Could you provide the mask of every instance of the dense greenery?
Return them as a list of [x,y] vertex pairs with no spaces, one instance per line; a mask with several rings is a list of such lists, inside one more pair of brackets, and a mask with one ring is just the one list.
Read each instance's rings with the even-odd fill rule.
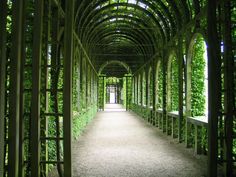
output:
[[198,36],[195,40],[192,57],[191,68],[192,73],[191,76],[191,112],[192,116],[197,116],[204,115],[205,111],[205,103],[206,99],[205,94],[205,77],[204,72],[205,74],[205,69],[206,61],[204,57],[205,49],[204,47],[205,43],[203,38]]
[[157,97],[156,102],[156,107],[158,108],[162,108],[163,106],[163,73],[162,66],[162,62],[159,63],[161,64],[159,64],[157,69],[156,86],[156,93]]
[[142,97],[141,99],[142,93],[142,81],[141,83],[142,79],[142,77],[139,73],[138,80],[138,85],[137,83],[138,87],[138,104],[141,105],[142,105]]
[[[102,53],[121,54],[118,58],[127,62],[135,73],[139,67],[151,67],[147,61],[152,59],[147,56],[167,56],[169,47],[176,47],[176,51],[180,49],[179,54],[183,52],[185,56],[188,52],[192,54],[190,61],[191,79],[191,91],[191,104],[189,104],[191,114],[184,115],[183,122],[185,122],[187,116],[200,116],[205,114],[207,102],[205,73],[206,63],[204,56],[205,48],[204,39],[199,36],[195,39],[193,47],[189,52],[184,48],[189,45],[186,41],[197,31],[207,31],[209,19],[205,8],[207,0],[195,1],[190,0],[184,1],[163,1],[115,0],[104,1],[95,3],[85,0],[81,3],[76,3],[76,24],[79,30],[75,29],[72,34],[80,33],[82,44],[74,43],[79,49],[74,51],[75,58],[73,76],[73,126],[72,131],[74,139],[78,138],[81,133],[94,116],[98,105],[100,109],[104,109],[105,100],[109,100],[109,95],[106,89],[109,84],[119,84],[123,91],[123,104],[129,107],[131,96],[132,80],[125,77],[120,79],[113,77],[101,77],[96,81],[97,76],[94,72],[87,57],[97,53],[91,61],[96,67],[106,59]],[[6,108],[4,117],[5,125],[5,138],[4,142],[5,166],[6,171],[14,170],[8,167],[9,142],[13,142],[9,134],[14,132],[14,137],[19,136],[19,154],[23,156],[23,160],[19,160],[19,168],[24,168],[25,176],[31,176],[30,171],[31,156],[30,141],[36,139],[32,135],[32,125],[37,122],[31,114],[31,109],[36,105],[32,99],[32,94],[36,89],[32,89],[34,72],[32,65],[37,50],[33,51],[35,47],[40,46],[42,60],[40,64],[41,71],[40,90],[40,118],[40,140],[41,144],[40,155],[40,161],[63,161],[63,95],[63,80],[64,36],[65,25],[64,18],[68,16],[65,7],[65,1],[43,1],[43,22],[42,47],[38,41],[35,46],[34,41],[38,36],[34,36],[35,28],[35,19],[39,20],[35,14],[37,1],[31,0],[24,1],[22,21],[14,21],[18,27],[13,29],[12,18],[12,5],[21,4],[15,1],[7,0],[7,21],[6,28],[7,32],[6,55],[7,60],[6,93],[6,105],[0,105]],[[235,111],[236,103],[236,77],[235,73],[236,59],[236,51],[235,47],[236,41],[236,2],[230,2],[220,1],[216,10],[217,20],[217,31],[220,43],[218,47],[221,47],[221,77],[216,77],[221,83],[221,100],[215,104],[221,104],[222,109],[216,110],[219,114],[218,133],[214,135],[219,139],[218,148],[220,158],[224,159],[225,154],[231,151],[231,137],[233,141],[233,153],[236,153],[236,140],[234,136],[236,129]],[[163,108],[164,118],[166,114],[165,102],[165,82],[169,82],[167,105],[167,111],[178,110],[179,89],[178,76],[178,64],[176,56],[171,58],[170,77],[165,77],[166,67],[160,64],[157,70],[155,84],[156,108]],[[149,116],[148,106],[152,105],[153,89],[153,69],[150,73],[143,71],[138,73],[138,94],[138,103],[133,109],[145,118]],[[16,87],[10,87],[11,82],[15,84],[13,77],[15,68],[20,77],[20,86],[19,95],[15,103],[10,97]],[[9,125],[18,124],[11,120],[11,106],[17,106],[17,114],[19,113],[19,131],[9,131]],[[22,45],[21,51],[16,52],[12,46],[16,36],[18,36]],[[16,53],[21,54],[19,70],[12,65]],[[202,144],[206,146],[207,133],[204,127],[200,133]],[[187,101],[186,84],[184,79],[183,102],[185,111]],[[22,28],[22,36],[14,35],[12,30]],[[42,175],[47,170],[48,165],[40,162]],[[60,163],[51,162],[55,164],[49,166],[49,170],[57,166],[60,172],[62,165],[56,165]],[[193,23],[190,27],[179,31],[189,20]],[[99,53],[94,46],[107,45]],[[181,39],[185,43],[182,51],[178,46]],[[232,71],[227,66],[229,60],[233,66]],[[192,124],[191,133],[194,137],[195,128]],[[186,60],[183,68],[186,79]],[[168,58],[161,58],[156,61],[166,61]],[[127,59],[120,56],[129,53]],[[18,119],[18,115],[13,114],[13,119]],[[233,89],[233,95],[227,93]],[[227,5],[232,11],[228,13]],[[208,35],[210,44],[212,38]],[[192,136],[192,143],[196,140]],[[131,46],[136,46],[133,51]],[[16,9],[17,13],[22,10]],[[165,42],[160,42],[159,38]],[[86,55],[84,49],[88,51]],[[233,124],[231,129],[231,119]],[[233,154],[234,161],[236,158]]]
[[132,94],[132,76],[131,78],[129,74],[126,74],[123,78],[123,89],[122,87],[123,93],[122,92],[123,98],[123,103],[124,107],[129,108],[127,109],[131,108]]
[[143,72],[142,79],[142,105],[145,106],[147,105],[146,100],[146,76],[145,72]]
[[169,89],[170,95],[170,110],[172,110],[177,111],[179,106],[178,107],[179,101],[178,103],[179,99],[178,97],[179,92],[178,87],[179,89],[178,76],[178,63],[176,55],[173,55],[171,59],[171,61],[170,66],[171,64],[170,70],[171,74],[170,72],[170,91]]
[[122,92],[123,90],[122,95],[122,102],[123,100],[122,104],[124,105],[125,108],[127,103],[126,96],[127,92],[127,88],[126,83],[127,85],[126,78],[127,77],[123,77],[123,85]]
[[104,75],[100,75],[102,76],[99,76],[98,87],[98,103],[99,109],[104,109],[105,102],[106,98],[106,77]]
[[120,79],[116,77],[108,77],[106,78],[106,82],[109,86],[109,84],[115,84],[113,85],[118,84],[120,83]]
[[148,95],[148,99],[149,103],[148,104],[149,106],[153,106],[153,73],[152,69],[150,69],[149,74],[149,80],[148,78],[149,82],[148,92],[149,94]]

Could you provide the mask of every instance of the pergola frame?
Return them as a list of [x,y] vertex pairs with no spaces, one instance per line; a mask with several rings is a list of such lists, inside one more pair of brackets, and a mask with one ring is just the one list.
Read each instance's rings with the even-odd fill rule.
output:
[[[191,94],[186,81],[188,73],[186,60],[191,52],[189,48],[193,36],[202,33],[207,42],[208,62],[208,80],[209,92],[208,99],[209,107],[208,121],[206,125],[208,136],[207,142],[208,148],[208,176],[217,176],[218,165],[222,165],[225,176],[232,176],[236,161],[234,151],[236,139],[235,135],[236,113],[235,107],[236,103],[235,34],[235,12],[236,4],[233,0],[217,1],[212,0],[200,1],[162,0],[158,1],[137,0],[133,1],[123,0],[25,0],[8,1],[3,0],[0,5],[0,106],[0,176],[8,176],[17,177],[30,175],[36,177],[48,175],[48,164],[55,165],[60,176],[72,177],[72,124],[74,120],[73,107],[78,106],[77,111],[89,119],[93,116],[89,112],[100,109],[104,110],[104,96],[105,90],[101,91],[100,87],[105,88],[105,78],[111,76],[118,77],[123,76],[126,83],[126,110],[131,109],[143,117],[148,122],[158,127],[168,134],[168,119],[172,116],[172,121],[179,120],[175,127],[178,131],[177,136],[179,143],[187,142],[189,134],[186,129],[188,122],[185,107],[191,106],[185,95]],[[174,49],[178,65],[178,115],[170,115],[168,108],[169,102],[168,59]],[[162,109],[157,107],[159,94],[157,73],[161,70],[163,74],[162,83]],[[56,155],[55,159],[49,159],[49,153],[48,144],[51,141],[55,142]],[[55,124],[55,135],[50,135],[48,127],[51,118]],[[115,72],[116,64],[123,66],[127,71]],[[78,93],[77,106],[73,100],[75,89]],[[108,65],[106,75],[102,75],[102,70]],[[175,124],[172,123],[173,134]],[[199,140],[195,136],[195,141]]]

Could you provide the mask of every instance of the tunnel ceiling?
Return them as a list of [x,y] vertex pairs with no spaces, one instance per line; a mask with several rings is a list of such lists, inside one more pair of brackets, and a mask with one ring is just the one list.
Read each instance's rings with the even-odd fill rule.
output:
[[[98,70],[103,63],[109,60],[118,60],[127,63],[133,72],[134,72],[147,61],[153,58],[170,39],[175,36],[176,32],[181,29],[183,25],[189,21],[191,16],[189,9],[195,9],[191,11],[198,11],[200,6],[198,0],[193,0],[194,4],[184,0],[77,0],[75,20],[76,31],[84,47],[97,70]],[[105,72],[107,75],[120,76],[127,71],[115,65],[105,68]]]

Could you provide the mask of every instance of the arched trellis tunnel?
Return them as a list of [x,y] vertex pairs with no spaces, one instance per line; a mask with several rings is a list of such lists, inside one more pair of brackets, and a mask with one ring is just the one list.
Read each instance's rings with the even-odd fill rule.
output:
[[53,168],[57,169],[58,175],[68,177],[72,176],[72,158],[71,152],[72,138],[77,137],[88,123],[93,118],[97,111],[103,109],[106,99],[105,82],[110,83],[109,89],[117,88],[116,98],[130,110],[138,114],[148,122],[162,130],[166,134],[178,139],[178,143],[184,143],[187,148],[194,148],[195,153],[207,155],[208,160],[207,164],[208,176],[215,177],[220,170],[224,176],[233,176],[236,168],[236,57],[236,26],[236,2],[232,0],[217,1],[213,0],[196,0],[192,1],[168,0],[30,0],[2,0],[0,4],[0,141],[0,176],[9,177],[30,176],[35,177],[48,175],[49,171]]
[[[132,86],[132,82],[131,78],[132,76],[132,72],[129,66],[125,63],[121,61],[117,60],[111,60],[103,63],[100,68],[98,72],[99,76],[99,80],[98,91],[99,92],[98,105],[99,110],[104,110],[106,102],[107,103],[118,103],[123,104],[126,108],[127,110],[131,108],[131,100],[132,94],[131,96],[132,90],[131,92]],[[123,68],[118,68],[112,69],[115,65],[119,65]],[[112,97],[114,97],[114,101],[111,100]],[[120,77],[122,78],[117,78]]]

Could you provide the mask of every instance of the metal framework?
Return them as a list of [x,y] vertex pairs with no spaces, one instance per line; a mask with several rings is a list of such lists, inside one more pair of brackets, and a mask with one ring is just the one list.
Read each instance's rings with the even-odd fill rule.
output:
[[[22,177],[27,176],[48,176],[52,166],[58,170],[58,176],[72,177],[72,167],[71,146],[74,133],[73,123],[80,119],[83,127],[89,122],[98,110],[104,110],[106,95],[106,79],[110,77],[116,77],[122,80],[116,88],[117,98],[121,103],[121,95],[125,94],[124,101],[127,110],[133,110],[154,126],[158,127],[168,135],[178,139],[179,143],[185,142],[187,147],[194,147],[196,153],[205,153],[208,157],[208,176],[216,177],[222,166],[224,176],[233,176],[235,168],[236,156],[236,75],[236,26],[236,2],[232,0],[185,0],[88,0],[2,0],[0,4],[0,139],[0,176]],[[206,121],[191,117],[191,91],[188,80],[192,73],[187,69],[192,56],[191,46],[194,42],[193,37],[198,34],[202,34],[207,45],[208,65],[208,113]],[[176,111],[171,107],[173,103],[171,96],[173,73],[173,66],[178,74],[175,79],[178,84],[176,91]],[[202,130],[206,129],[205,135],[206,145],[200,144]],[[169,62],[174,50],[176,66]],[[189,126],[194,127],[194,132],[189,131]]]

